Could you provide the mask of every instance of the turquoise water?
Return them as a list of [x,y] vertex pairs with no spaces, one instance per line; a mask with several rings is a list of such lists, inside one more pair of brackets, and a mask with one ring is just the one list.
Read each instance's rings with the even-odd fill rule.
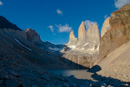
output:
[[59,75],[65,76],[69,76],[73,75],[75,78],[82,79],[92,79],[91,76],[93,73],[87,72],[87,70],[49,70],[49,72]]

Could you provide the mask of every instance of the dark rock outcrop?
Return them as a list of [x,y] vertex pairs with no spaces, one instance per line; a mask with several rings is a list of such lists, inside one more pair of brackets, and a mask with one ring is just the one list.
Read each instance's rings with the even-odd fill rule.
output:
[[6,19],[5,17],[1,16],[0,17],[0,29],[8,29],[21,30],[21,29],[14,24],[13,24]]
[[43,41],[40,39],[40,35],[34,30],[29,28],[28,27],[25,31],[27,35],[27,40],[31,41],[32,42],[39,42],[39,43]]

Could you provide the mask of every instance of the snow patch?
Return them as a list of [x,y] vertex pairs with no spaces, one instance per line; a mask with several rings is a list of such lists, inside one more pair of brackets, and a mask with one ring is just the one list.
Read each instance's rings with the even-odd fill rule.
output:
[[70,45],[67,47],[74,49],[76,48],[76,45]]
[[60,51],[62,49],[57,48],[53,48],[49,47],[50,50],[55,51]]
[[30,51],[31,51],[33,50],[29,48],[22,44],[18,39],[14,38],[15,41],[23,47],[29,50]]
[[87,43],[83,46],[87,46],[89,44]]

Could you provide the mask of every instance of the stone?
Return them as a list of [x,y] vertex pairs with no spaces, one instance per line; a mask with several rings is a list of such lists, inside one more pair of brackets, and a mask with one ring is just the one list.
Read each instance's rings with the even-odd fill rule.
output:
[[22,84],[19,82],[15,80],[6,80],[5,84],[6,84],[7,87],[22,87]]
[[27,35],[27,40],[31,41],[32,42],[42,42],[42,39],[41,41],[40,36],[36,31],[29,28],[28,27],[25,31]]
[[111,27],[110,22],[109,24],[110,17],[106,18],[106,19],[103,24],[101,31],[101,37],[105,36],[104,35]]
[[99,54],[99,62],[103,59],[107,57],[107,55],[124,44],[130,41],[130,10],[129,4],[130,5],[129,3],[127,6],[128,8],[129,6],[129,8],[122,9],[124,8],[122,8],[112,13],[110,19],[109,17],[109,22],[111,27],[105,34],[101,39],[100,41]]
[[100,37],[99,28],[98,30],[98,26],[95,22],[94,24],[90,24],[89,28],[87,32],[87,42],[93,42],[99,44]]
[[39,87],[37,85],[33,85],[30,87]]
[[71,31],[70,34],[68,45],[76,45],[77,41],[77,39],[74,34],[74,31]]
[[79,27],[78,34],[78,41],[76,45],[78,46],[76,47],[80,47],[86,43],[87,39],[86,32],[86,28],[84,22],[84,20]]
[[[83,66],[91,68],[93,65],[93,61],[94,63],[97,59],[98,54],[99,54],[100,34],[98,29],[98,25],[95,23],[90,25],[89,29],[88,30],[87,32],[86,29],[84,22],[82,22],[79,28],[78,35],[78,40],[76,45],[66,45],[71,49],[67,50],[69,49],[65,49],[68,51],[63,51],[65,54],[62,56],[68,59],[77,64],[79,64]],[[72,31],[70,37],[72,38],[76,38],[75,37],[73,34],[73,33]],[[76,65],[75,64],[74,68],[79,68],[77,69],[81,68],[80,66]]]

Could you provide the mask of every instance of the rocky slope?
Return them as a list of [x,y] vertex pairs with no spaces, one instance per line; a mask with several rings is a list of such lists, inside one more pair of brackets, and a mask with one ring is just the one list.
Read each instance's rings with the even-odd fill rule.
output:
[[[116,11],[111,14],[110,21],[111,29],[107,31],[103,37],[101,38],[100,42],[100,46],[99,51],[100,49],[99,55],[99,59],[100,57],[99,61],[105,58],[106,56],[117,48],[126,43],[130,41],[130,11],[129,6],[130,4],[129,4],[124,7]],[[126,8],[127,7],[129,8]]]
[[129,64],[130,58],[130,49],[129,51],[130,47],[130,42],[129,42],[125,44],[115,50],[109,54],[107,56],[104,60],[103,59],[99,65],[100,67],[101,65],[102,70],[98,72],[98,74],[109,77],[115,78],[125,82],[130,82],[130,69],[129,71],[130,67],[130,62]]
[[[69,68],[63,61],[63,57],[61,62],[61,60],[59,60],[59,56],[55,55],[57,54],[56,50],[53,49],[66,47],[62,45],[55,45],[48,42],[42,42],[39,35],[34,31],[36,30],[29,29],[29,28],[24,31],[16,28],[10,29],[6,26],[7,27],[0,27],[0,87],[80,87],[80,86],[84,87],[102,86],[110,86],[117,85],[124,86],[124,85],[116,83],[114,80],[112,84],[109,84],[109,81],[113,79],[111,79],[99,81],[83,80],[74,78],[73,76],[65,77],[49,73],[44,69],[70,69],[71,67],[73,68],[70,64]],[[100,77],[97,79],[101,79]]]
[[129,55],[130,43],[130,4],[127,4],[127,5],[116,11],[112,13],[110,18],[110,22],[109,22],[111,26],[110,31],[109,29],[101,39],[100,41],[99,56],[98,64],[102,69],[99,73],[99,74],[110,77],[118,79],[122,81],[130,82],[128,81],[130,81],[129,77],[130,79],[129,63],[130,59]]
[[14,24],[13,24],[6,19],[5,17],[1,16],[0,17],[0,28],[2,29],[6,28],[4,29],[11,29],[18,30],[22,30],[19,28]]
[[[27,29],[24,31],[16,28],[15,26],[13,29],[9,29],[11,25],[12,26],[14,25],[8,21],[5,18],[1,17],[3,18],[0,23],[4,23],[2,22],[3,20],[5,24],[11,24],[8,28],[7,25],[3,27],[4,26],[0,27],[0,57],[2,58],[6,57],[13,58],[18,58],[19,60],[15,62],[22,61],[26,64],[25,65],[29,62],[29,64],[32,65],[32,63],[37,65],[42,66],[43,69],[69,69],[69,67],[63,62],[59,59],[59,56],[58,56],[51,51],[40,38],[40,36],[35,32],[36,31],[31,29]],[[0,24],[0,25],[4,25],[2,24]],[[28,62],[27,62],[25,61],[29,61]],[[61,66],[58,65],[60,64]]]

